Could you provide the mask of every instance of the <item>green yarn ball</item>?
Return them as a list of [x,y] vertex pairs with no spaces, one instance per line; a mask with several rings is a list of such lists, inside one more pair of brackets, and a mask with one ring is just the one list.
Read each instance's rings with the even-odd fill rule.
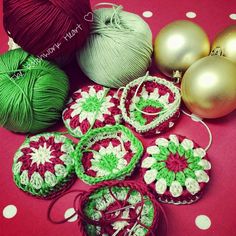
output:
[[112,87],[116,88],[124,86],[133,80],[143,76],[146,72],[150,64],[153,50],[152,41],[152,33],[147,23],[142,18],[135,14],[123,11],[121,7],[115,7],[111,8],[102,8],[94,11],[94,19],[90,35],[85,45],[77,54],[77,60],[83,72],[92,80],[97,83],[108,87]]
[[68,96],[69,84],[67,75],[55,65],[47,61],[42,60],[31,55],[21,49],[17,49],[8,52],[0,56],[0,125],[12,131],[22,133],[37,133],[42,131],[54,124],[61,117],[61,113],[63,109]]

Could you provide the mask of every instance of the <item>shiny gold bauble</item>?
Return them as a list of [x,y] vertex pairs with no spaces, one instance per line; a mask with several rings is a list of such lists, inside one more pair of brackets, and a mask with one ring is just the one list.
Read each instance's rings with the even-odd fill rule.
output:
[[194,23],[190,21],[180,20],[169,24],[160,31],[155,40],[154,51],[154,55],[156,64],[160,71],[169,77],[173,77],[173,72],[178,71],[181,73],[185,72],[189,66],[199,59],[205,56],[209,55],[210,49],[210,45],[208,37],[201,27]]
[[188,109],[195,114],[203,118],[218,118],[226,115],[233,111],[236,107],[236,64],[230,60],[225,57],[219,56],[209,56],[204,58],[203,58],[193,64],[186,72],[183,77],[181,87],[181,91],[183,100]]
[[236,25],[231,25],[233,26],[228,27],[217,35],[217,36],[213,43],[212,47],[213,49],[218,47],[222,49],[223,55],[229,58],[236,63]]

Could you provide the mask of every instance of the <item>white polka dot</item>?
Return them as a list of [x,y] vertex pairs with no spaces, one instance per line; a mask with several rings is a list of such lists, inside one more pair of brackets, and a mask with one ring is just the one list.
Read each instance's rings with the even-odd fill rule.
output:
[[232,20],[236,20],[236,13],[232,13],[234,14],[230,14],[229,16]]
[[196,17],[196,13],[194,12],[187,12],[186,15],[186,17],[191,18],[195,18]]
[[15,43],[12,38],[9,37],[8,43],[9,49],[9,50],[13,50],[21,47]]
[[10,205],[6,206],[3,210],[3,215],[5,218],[10,219],[14,217],[17,213],[17,209],[16,206],[13,205]]
[[[65,220],[66,219],[73,215],[75,212],[74,208],[71,208],[67,209],[64,215]],[[75,215],[75,216],[68,220],[68,222],[74,222],[78,219],[78,215]]]
[[144,13],[143,11],[143,16],[147,18],[149,18],[153,16],[153,13],[150,11],[145,11]]
[[202,230],[206,230],[210,228],[211,224],[211,221],[209,217],[205,215],[200,215],[196,217],[195,222],[196,226],[200,229]]

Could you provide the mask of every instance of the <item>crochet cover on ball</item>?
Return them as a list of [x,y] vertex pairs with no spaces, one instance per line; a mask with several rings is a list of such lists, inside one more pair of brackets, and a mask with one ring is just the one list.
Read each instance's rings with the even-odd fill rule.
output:
[[137,164],[140,159],[143,152],[143,148],[142,144],[133,134],[129,129],[121,125],[114,126],[109,126],[92,130],[82,137],[73,155],[75,160],[75,166],[78,177],[84,181],[89,184],[95,184],[102,181],[116,179],[123,179],[127,176],[131,175]]
[[55,197],[69,188],[77,178],[76,177],[74,169],[74,161],[70,155],[74,150],[74,146],[71,140],[58,133],[46,133],[44,134],[40,134],[26,139],[25,141],[16,153],[14,157],[14,162],[12,170],[13,170],[14,180],[17,186],[24,191],[39,198],[50,199]]
[[100,185],[89,191],[86,195],[82,197],[80,209],[86,217],[86,221],[83,222],[83,228],[86,233],[85,235],[91,236],[100,235],[116,235],[120,236],[127,235],[127,231],[132,235],[146,236],[157,235],[157,230],[160,224],[160,219],[162,216],[160,207],[154,196],[141,184],[131,181],[115,182],[111,181]]
[[65,125],[72,136],[80,138],[85,134],[91,129],[102,127],[109,125],[113,125],[121,123],[122,118],[121,116],[121,112],[119,108],[119,104],[120,102],[116,92],[108,88],[98,85],[92,86],[87,86],[80,89],[73,94],[66,108],[63,113],[63,120]]
[[145,156],[142,162],[143,179],[146,184],[151,187],[158,196],[159,200],[166,203],[181,204],[190,204],[198,200],[201,196],[210,178],[210,173],[211,165],[208,159],[206,152],[197,144],[191,140],[179,135],[171,135],[167,138],[160,138],[156,139],[155,143],[147,148]]
[[172,83],[160,78],[146,75],[131,82],[127,85],[123,91],[121,98],[120,107],[124,120],[137,132],[143,135],[150,136],[162,133],[167,131],[174,126],[180,114],[180,107],[181,97],[178,88]]

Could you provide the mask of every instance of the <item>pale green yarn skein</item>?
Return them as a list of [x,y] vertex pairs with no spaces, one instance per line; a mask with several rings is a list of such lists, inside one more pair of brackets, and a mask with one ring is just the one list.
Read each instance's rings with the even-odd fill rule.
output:
[[17,49],[8,52],[0,56],[0,125],[12,131],[22,133],[37,133],[42,131],[54,124],[61,117],[61,113],[63,109],[68,96],[69,84],[67,75],[55,65],[47,61],[37,59],[21,49]]
[[94,19],[90,35],[85,45],[81,50],[77,52],[77,60],[83,72],[93,81],[104,86],[118,88],[124,86],[133,80],[140,77],[144,76],[150,64],[153,50],[152,41],[152,33],[147,23],[142,18],[135,14],[123,11],[121,7],[115,7],[111,8],[102,8],[94,11]]

